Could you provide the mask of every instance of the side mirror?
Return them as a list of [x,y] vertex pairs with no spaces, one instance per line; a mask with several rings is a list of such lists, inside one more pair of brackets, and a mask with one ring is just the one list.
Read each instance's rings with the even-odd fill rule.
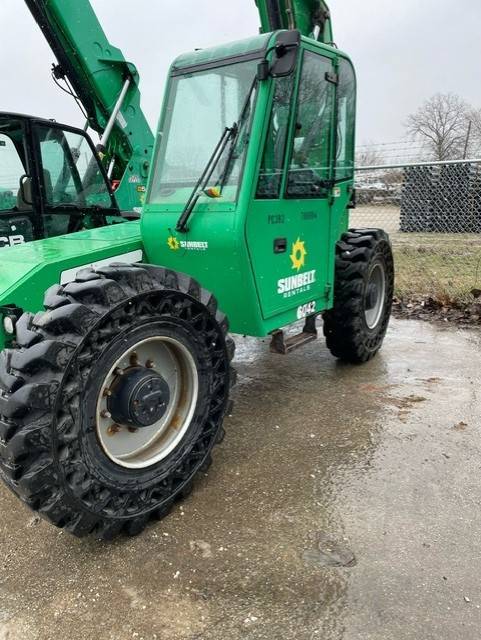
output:
[[30,176],[26,174],[21,176],[19,186],[19,192],[21,200],[24,205],[33,205],[32,198],[32,180]]
[[298,30],[282,31],[278,36],[274,51],[274,59],[270,69],[270,75],[275,78],[288,76],[295,71],[301,40],[301,35]]

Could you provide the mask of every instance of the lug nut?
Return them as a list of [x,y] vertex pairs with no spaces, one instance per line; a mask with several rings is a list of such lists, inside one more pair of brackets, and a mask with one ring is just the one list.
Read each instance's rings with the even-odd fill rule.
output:
[[128,427],[129,434],[130,433],[135,433],[139,430],[137,428],[133,427]]
[[150,369],[154,368],[155,364],[153,360],[149,360],[146,362],[146,366],[149,370]]
[[104,396],[107,397],[111,397],[112,395],[112,391],[109,389],[105,389],[103,393]]
[[118,433],[121,429],[120,425],[114,424],[107,429],[107,434],[110,436],[112,436]]
[[133,367],[134,366],[138,365],[138,354],[135,352],[131,354],[130,359],[130,363]]
[[100,416],[105,419],[110,419],[112,417],[111,413],[107,410],[102,410]]
[[114,375],[117,376],[123,376],[124,374],[124,370],[118,367],[114,370]]

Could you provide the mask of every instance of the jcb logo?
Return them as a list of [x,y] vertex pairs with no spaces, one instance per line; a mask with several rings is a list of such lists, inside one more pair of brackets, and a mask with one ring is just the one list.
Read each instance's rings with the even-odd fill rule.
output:
[[23,244],[25,243],[25,239],[23,235],[11,235],[13,236],[8,236],[0,237],[0,248],[4,248],[6,246],[14,246],[18,245]]

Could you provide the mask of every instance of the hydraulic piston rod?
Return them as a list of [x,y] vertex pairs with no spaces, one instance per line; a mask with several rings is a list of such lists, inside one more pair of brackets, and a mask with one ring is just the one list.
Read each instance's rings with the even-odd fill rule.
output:
[[108,141],[121,109],[126,97],[128,91],[131,84],[131,79],[128,77],[123,86],[119,96],[110,116],[97,149],[101,152],[104,152]]

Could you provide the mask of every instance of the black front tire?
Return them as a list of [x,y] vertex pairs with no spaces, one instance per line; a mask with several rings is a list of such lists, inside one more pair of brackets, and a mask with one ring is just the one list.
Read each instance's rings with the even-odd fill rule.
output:
[[[25,314],[17,324],[17,347],[0,353],[0,474],[7,485],[21,500],[51,523],[77,536],[93,535],[102,539],[111,539],[123,532],[130,535],[139,534],[151,518],[160,519],[169,512],[174,502],[191,491],[194,475],[210,466],[212,448],[223,439],[223,420],[229,408],[229,391],[235,377],[229,365],[234,353],[232,340],[227,336],[228,324],[226,317],[218,311],[216,299],[188,276],[148,265],[114,265],[95,271],[87,269],[79,273],[75,282],[50,289],[45,298],[46,312],[35,315]],[[171,453],[154,464],[140,468],[124,468],[107,456],[98,435],[97,397],[110,362],[115,362],[119,351],[149,336],[162,334],[182,347],[195,364],[198,386],[187,431]]]
[[[394,289],[394,264],[391,246],[388,235],[384,231],[377,229],[360,229],[346,232],[336,246],[335,286],[334,291],[334,305],[332,309],[324,313],[324,333],[327,345],[333,355],[343,361],[356,364],[367,362],[377,354],[383,343],[390,319]],[[369,308],[373,303],[372,283],[369,277],[375,272],[382,275],[379,280],[383,280],[384,284],[377,309],[374,314],[369,314]]]

